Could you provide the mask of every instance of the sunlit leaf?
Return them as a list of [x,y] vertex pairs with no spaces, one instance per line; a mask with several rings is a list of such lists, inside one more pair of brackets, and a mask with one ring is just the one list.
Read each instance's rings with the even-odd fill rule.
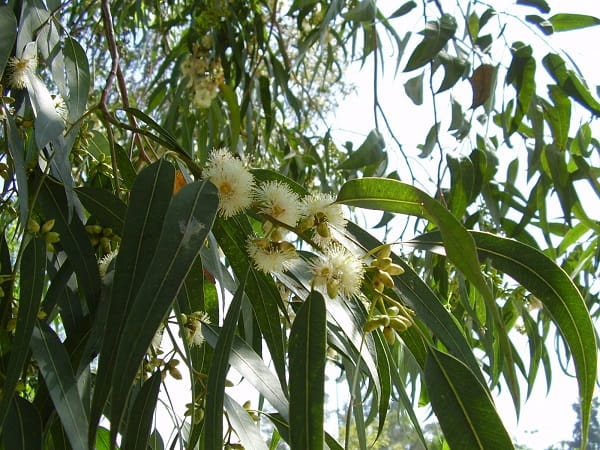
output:
[[555,14],[548,19],[556,32],[567,31],[600,25],[600,19],[593,16],[581,14],[565,13]]
[[510,437],[498,415],[488,390],[472,373],[464,364],[457,359],[432,347],[425,368],[425,382],[427,386],[432,406],[437,416],[445,436],[451,448],[464,449],[479,449],[484,450],[492,448],[502,450],[514,448]]
[[543,64],[547,71],[561,88],[571,97],[595,115],[600,115],[600,104],[591,94],[589,90],[574,72],[567,68],[565,61],[558,54],[550,53],[543,58]]
[[297,313],[290,333],[289,354],[290,376],[290,444],[292,450],[310,449],[315,450],[324,448],[324,407],[326,332],[326,314],[325,301],[322,295],[314,291],[304,302]]
[[412,215],[426,218],[434,222],[440,228],[448,256],[454,263],[475,285],[485,298],[491,299],[492,295],[481,273],[474,243],[471,236],[455,217],[437,201],[413,186],[391,179],[364,178],[348,181],[343,185],[338,195],[337,202],[358,207]]

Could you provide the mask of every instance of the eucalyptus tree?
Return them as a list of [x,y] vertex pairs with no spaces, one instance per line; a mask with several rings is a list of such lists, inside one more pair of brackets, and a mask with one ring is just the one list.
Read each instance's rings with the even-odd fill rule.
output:
[[[600,105],[569,54],[546,45],[551,35],[598,25],[599,18],[575,12],[555,13],[546,1],[519,1],[505,10],[475,1],[405,3],[394,8],[373,1],[263,0],[137,2],[25,0],[4,2],[0,8],[2,188],[0,259],[0,314],[1,432],[4,448],[244,448],[262,449],[282,439],[293,449],[368,447],[366,427],[374,422],[378,436],[393,417],[387,415],[391,399],[399,400],[424,444],[426,440],[415,412],[415,399],[430,405],[451,448],[514,448],[493,402],[492,390],[505,385],[518,408],[535,383],[551,379],[549,336],[555,328],[575,370],[581,399],[581,435],[586,437],[597,371],[598,221],[586,202],[598,201],[598,142],[594,134]],[[338,100],[354,89],[343,75],[356,63],[371,70],[370,110],[355,113],[372,119],[376,127],[358,142],[339,142],[331,124]],[[332,436],[324,431],[325,371],[335,365],[343,372],[348,394],[346,436]],[[397,124],[411,123],[411,117],[382,107],[389,96],[398,96],[399,107],[423,104],[431,120],[416,152],[405,146]],[[189,397],[186,413],[173,412],[172,434],[158,433],[153,418],[159,405],[183,388]],[[230,366],[260,394],[259,404],[241,404],[230,389]],[[362,225],[365,209],[383,212],[374,228]],[[398,81],[394,92],[380,91],[381,78],[393,73]],[[513,344],[515,331],[530,338],[527,356]],[[256,422],[271,423],[276,432],[262,436]],[[417,170],[423,160],[434,170]]]

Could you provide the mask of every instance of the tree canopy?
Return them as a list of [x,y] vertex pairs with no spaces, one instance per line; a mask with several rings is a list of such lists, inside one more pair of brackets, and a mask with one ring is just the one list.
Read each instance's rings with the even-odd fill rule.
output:
[[[375,0],[231,0],[107,1],[6,0],[0,3],[0,174],[3,180],[0,207],[0,433],[5,449],[273,448],[282,439],[292,450],[367,448],[400,416],[387,414],[391,402],[398,402],[426,447],[425,427],[414,414],[417,402],[431,407],[450,449],[511,449],[514,445],[494,405],[493,392],[501,386],[509,391],[517,411],[536,383],[552,380],[550,361],[560,349],[575,369],[580,395],[580,444],[585,447],[597,374],[598,267],[600,175],[597,119],[600,103],[571,54],[550,44],[553,35],[600,25],[600,18],[576,11],[555,10],[554,2],[523,0],[502,7],[472,0],[407,2],[392,6]],[[355,89],[344,75],[357,64],[370,73],[369,110],[354,112],[376,124],[355,141],[341,138],[332,125],[339,101]],[[326,369],[335,366],[343,372],[349,398],[345,436],[332,436],[324,430]],[[160,435],[153,420],[158,406],[183,377],[190,380],[187,410],[181,418],[174,410],[171,434]],[[230,389],[230,366],[261,395],[258,404],[241,404]],[[527,352],[514,345],[515,332],[528,335]],[[420,144],[412,149],[398,130],[401,124]],[[380,80],[393,75],[395,87],[384,91]],[[256,422],[272,424],[273,435],[262,434]],[[386,109],[383,99],[393,98],[399,110]],[[547,338],[556,329],[560,336],[555,348]]]

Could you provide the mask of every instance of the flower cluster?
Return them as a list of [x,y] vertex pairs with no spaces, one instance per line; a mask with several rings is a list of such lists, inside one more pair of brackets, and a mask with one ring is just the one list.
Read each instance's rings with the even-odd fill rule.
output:
[[29,77],[34,76],[37,66],[37,59],[35,56],[19,58],[13,56],[8,60],[9,82],[8,80],[9,87],[16,89],[25,89],[30,82]]
[[[347,220],[344,216],[342,207],[331,194],[313,193],[302,197],[283,181],[271,180],[256,184],[253,176],[245,167],[242,161],[225,149],[211,151],[204,172],[204,177],[212,182],[218,188],[219,202],[219,214],[227,219],[251,207],[262,222],[262,235],[254,234],[246,240],[246,251],[253,265],[257,270],[276,276],[293,269],[302,263],[294,243],[287,238],[288,232],[293,231],[302,239],[314,247],[320,255],[309,263],[309,272],[312,276],[311,286],[330,298],[349,299],[362,296],[363,283],[367,280],[371,288],[371,312],[377,308],[380,313],[369,317],[364,329],[366,333],[381,327],[387,341],[393,344],[396,332],[401,332],[412,325],[411,311],[383,291],[394,287],[394,277],[403,273],[403,268],[392,261],[390,245],[382,246],[372,258],[372,252],[359,257],[342,243]],[[366,258],[374,259],[367,268],[364,262]],[[190,339],[195,334],[190,331]]]
[[218,188],[219,206],[219,214],[226,218],[233,216],[246,209],[252,204],[252,194],[254,186],[254,179],[252,175],[246,168],[241,160],[235,157],[226,149],[219,149],[211,152],[207,163],[203,173],[204,178],[212,182]]
[[199,346],[203,344],[204,340],[201,330],[202,324],[209,324],[211,323],[209,315],[202,311],[197,311],[187,315],[183,313],[181,316],[182,328],[184,336],[183,337],[190,346]]
[[212,101],[217,95],[218,89],[224,82],[224,76],[222,67],[220,61],[212,59],[208,51],[212,43],[203,41],[202,45],[197,44],[193,46],[193,51],[181,65],[182,75],[188,79],[188,85],[191,89],[194,102],[198,108],[206,109],[210,107]]

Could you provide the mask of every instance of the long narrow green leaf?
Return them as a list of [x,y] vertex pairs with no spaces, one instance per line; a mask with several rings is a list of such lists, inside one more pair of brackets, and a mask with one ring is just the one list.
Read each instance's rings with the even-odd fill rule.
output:
[[510,437],[498,415],[488,390],[473,374],[465,365],[455,358],[434,348],[431,348],[426,364],[424,377],[432,406],[439,420],[440,425],[451,448],[461,449],[500,450],[508,450],[514,448]]
[[579,387],[582,415],[582,436],[587,435],[597,370],[598,349],[595,331],[589,312],[579,291],[568,275],[553,261],[541,252],[520,242],[481,232],[471,232],[482,257],[490,258],[495,267],[514,278],[540,300],[553,319],[570,349],[575,365]]
[[553,27],[556,32],[568,31],[578,29],[600,25],[600,19],[590,15],[566,13],[559,13],[561,14],[556,14],[548,18]]
[[151,427],[161,382],[162,380],[160,371],[156,371],[149,379],[145,381],[142,387],[138,393],[132,408],[129,414],[129,419],[126,433],[124,434],[121,446],[121,450],[131,450],[146,449],[151,432]]
[[115,355],[115,361],[112,373],[111,432],[114,442],[120,423],[131,387],[139,367],[157,329],[171,307],[193,264],[194,260],[198,257],[215,218],[218,206],[218,198],[215,186],[209,182],[199,181],[184,186],[172,200],[166,213],[165,220],[156,251],[126,319]]
[[[276,409],[286,422],[289,417],[289,404],[285,394],[280,385],[277,378],[260,357],[248,344],[239,337],[235,335],[229,356],[229,364],[242,376]],[[211,346],[215,347],[220,333],[217,333],[216,328],[210,325],[202,326],[202,331],[207,343]]]
[[4,71],[17,36],[17,20],[11,6],[2,5],[4,6],[0,6],[0,40],[3,44],[0,48],[0,77]]
[[8,151],[13,164],[18,192],[19,214],[20,223],[26,224],[29,216],[29,202],[26,200],[29,198],[28,189],[28,180],[25,163],[25,147],[24,143],[14,119],[11,115],[7,115],[5,123],[7,124],[7,135]]
[[313,291],[305,301],[298,311],[291,328],[289,344],[290,390],[290,445],[292,450],[316,450],[324,448],[324,402],[325,359],[327,326],[325,300],[321,294]]
[[33,450],[42,449],[42,422],[38,412],[34,406],[26,400],[17,396],[12,399],[12,403],[5,422],[2,435],[4,447],[11,450]]
[[70,37],[68,37],[64,40],[63,49],[67,83],[69,90],[68,106],[69,122],[74,123],[82,116],[85,111],[88,96],[90,89],[90,70],[89,65],[85,51],[77,41]]
[[164,219],[172,193],[175,173],[172,165],[161,159],[140,172],[133,186],[130,197],[130,202],[125,220],[119,253],[116,261],[112,293],[107,321],[112,325],[106,331],[102,341],[95,388],[90,419],[90,443],[94,442],[95,427],[97,427],[110,391],[116,347],[132,303],[143,281],[155,251],[162,228]]
[[89,65],[85,51],[77,41],[70,37],[68,37],[64,40],[62,53],[64,56],[64,67],[69,94],[67,98],[68,119],[68,123],[73,125],[68,130],[65,145],[67,149],[71,149],[73,144],[77,138],[81,124],[80,120],[85,111],[90,90],[90,70]]
[[60,236],[60,244],[69,257],[77,277],[78,285],[83,292],[90,310],[95,310],[100,290],[100,279],[97,260],[88,235],[80,219],[75,214],[70,217],[69,209],[64,187],[49,177],[44,177],[41,184],[38,206],[43,212],[47,220],[55,219],[54,231],[58,232]]
[[489,288],[480,271],[480,266],[473,239],[457,219],[437,201],[422,191],[412,186],[393,179],[369,178],[349,180],[343,185],[337,198],[337,202],[359,207],[419,216],[433,221],[440,230],[449,258],[456,266],[477,288],[488,302],[493,303],[493,297]]
[[44,380],[53,403],[72,447],[79,449],[87,448],[87,440],[88,418],[78,391],[77,384],[67,351],[54,332],[46,325],[38,322],[34,329],[30,346]]
[[44,284],[46,264],[46,244],[44,238],[35,238],[30,240],[22,254],[20,269],[20,295],[15,334],[8,366],[3,385],[3,394],[0,400],[0,428],[4,421],[13,397],[16,386],[29,353],[23,350],[28,348],[40,305]]
[[241,283],[230,305],[217,341],[215,346],[215,350],[211,366],[208,374],[205,413],[205,434],[204,447],[217,449],[223,447],[223,410],[226,378],[229,367],[229,357],[241,309],[244,292],[246,277]]
[[[509,275],[539,299],[550,314],[568,345],[574,360],[579,386],[582,414],[582,426],[583,436],[587,433],[597,370],[598,351],[595,331],[587,308],[581,294],[569,276],[553,261],[540,251],[523,243],[484,232],[471,231],[481,257],[490,260],[497,269]],[[439,244],[439,234],[431,233],[420,237],[417,244],[431,247]]]

